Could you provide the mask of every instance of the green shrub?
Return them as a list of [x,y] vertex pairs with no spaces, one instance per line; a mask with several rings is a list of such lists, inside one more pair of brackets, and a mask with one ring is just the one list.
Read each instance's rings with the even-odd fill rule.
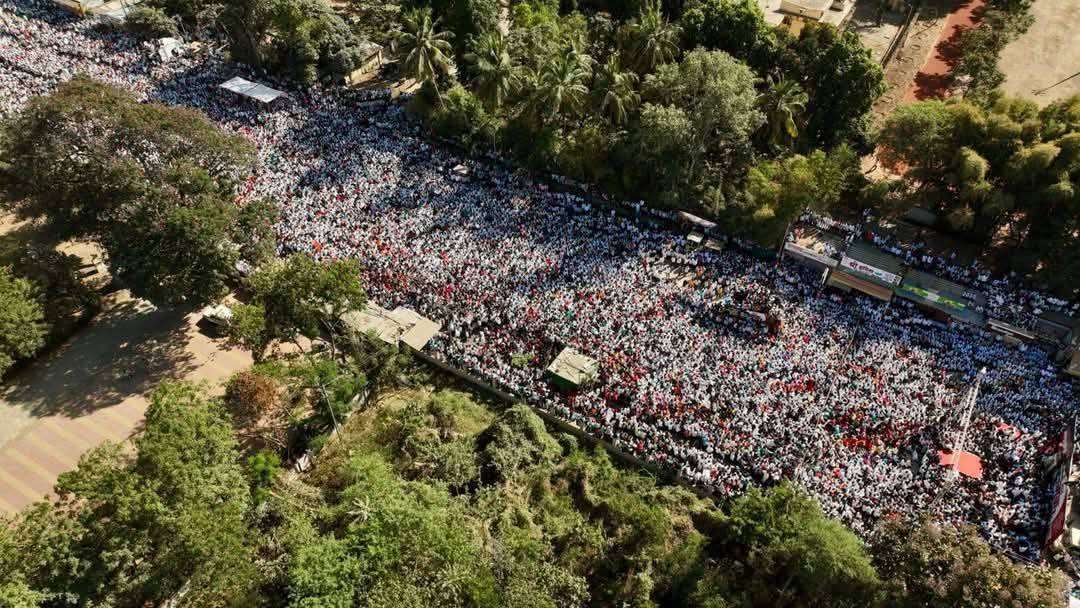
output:
[[125,27],[133,34],[144,39],[153,39],[165,37],[176,37],[179,33],[177,23],[161,9],[143,6],[138,6],[129,11],[125,20]]

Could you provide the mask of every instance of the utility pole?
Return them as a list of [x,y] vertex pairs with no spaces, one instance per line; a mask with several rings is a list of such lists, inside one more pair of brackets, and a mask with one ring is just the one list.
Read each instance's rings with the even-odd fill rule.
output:
[[960,453],[965,449],[969,427],[982,381],[983,381],[987,368],[983,367],[968,390],[961,405],[962,414],[961,425],[953,445],[953,460],[947,477],[951,482],[959,476],[959,461]]
[[1080,77],[1080,71],[1062,79],[1057,82],[1042,89],[1033,90],[1032,94],[1037,96],[1042,94],[1048,91],[1053,88],[1058,86],[1076,77]]

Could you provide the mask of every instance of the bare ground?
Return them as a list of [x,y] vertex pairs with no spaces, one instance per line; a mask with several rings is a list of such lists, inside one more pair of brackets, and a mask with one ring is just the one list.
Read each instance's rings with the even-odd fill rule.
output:
[[1080,0],[1036,0],[1030,10],[1036,21],[1025,34],[1008,45],[1001,54],[999,66],[1007,78],[1002,88],[1009,94],[1033,99],[1042,105],[1073,95],[1080,94],[1080,75],[1039,95],[1033,94],[1080,71],[1080,35],[1077,28],[1080,23]]

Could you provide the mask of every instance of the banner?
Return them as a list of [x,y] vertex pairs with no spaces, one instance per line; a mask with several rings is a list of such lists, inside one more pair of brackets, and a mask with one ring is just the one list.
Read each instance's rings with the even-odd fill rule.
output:
[[1069,492],[1067,483],[1071,472],[1074,447],[1073,425],[1074,421],[1070,421],[1070,426],[1064,431],[1052,457],[1051,472],[1052,481],[1051,486],[1054,492],[1051,514],[1044,543],[1044,551],[1048,550],[1057,539],[1064,532],[1069,504],[1068,498]]
[[967,306],[966,303],[914,285],[907,284],[903,284],[898,289],[903,292],[907,292],[925,300],[932,302],[960,311],[966,310]]
[[841,261],[840,265],[851,270],[867,275],[872,276],[890,285],[895,285],[899,284],[901,280],[901,276],[874,267],[844,255]]

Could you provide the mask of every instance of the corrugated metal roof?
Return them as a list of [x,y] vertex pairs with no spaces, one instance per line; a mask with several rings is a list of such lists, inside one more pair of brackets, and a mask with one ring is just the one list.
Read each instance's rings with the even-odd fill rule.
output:
[[866,264],[897,275],[902,274],[903,268],[903,262],[898,258],[881,250],[871,243],[864,241],[857,241],[848,248],[846,255],[851,258]]
[[374,332],[377,337],[388,344],[396,345],[401,341],[419,352],[441,329],[441,324],[426,318],[410,309],[399,307],[391,311],[369,302],[363,311],[350,311],[343,314],[340,320],[351,330],[358,333]]

